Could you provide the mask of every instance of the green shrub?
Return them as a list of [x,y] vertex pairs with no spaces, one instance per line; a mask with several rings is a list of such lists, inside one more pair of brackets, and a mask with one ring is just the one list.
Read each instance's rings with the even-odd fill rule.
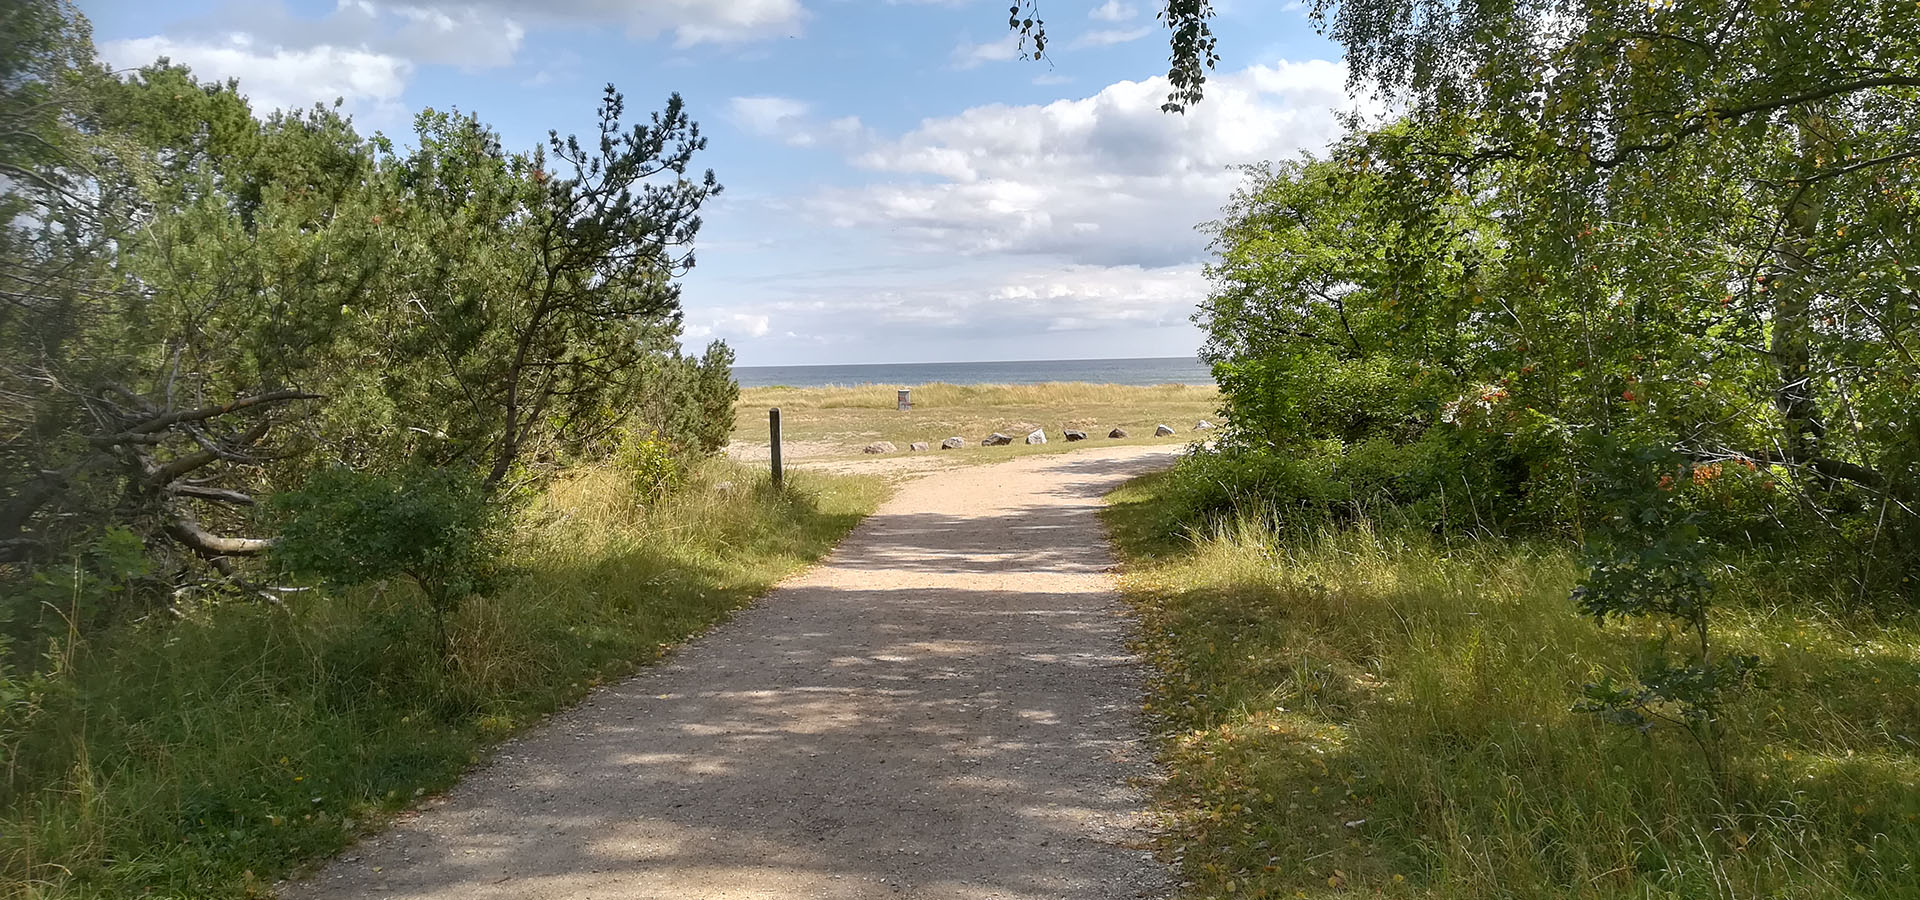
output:
[[432,608],[441,649],[447,648],[446,615],[463,597],[485,591],[493,580],[505,523],[502,504],[485,490],[476,474],[454,469],[431,470],[415,468],[389,475],[336,469],[316,473],[298,490],[276,496],[274,505],[284,518],[281,535],[274,549],[277,559],[293,572],[315,576],[334,586],[351,586],[403,576],[417,586]]
[[688,461],[656,433],[641,435],[629,431],[615,455],[615,466],[628,480],[635,494],[646,503],[651,503],[671,492],[683,483],[689,471]]

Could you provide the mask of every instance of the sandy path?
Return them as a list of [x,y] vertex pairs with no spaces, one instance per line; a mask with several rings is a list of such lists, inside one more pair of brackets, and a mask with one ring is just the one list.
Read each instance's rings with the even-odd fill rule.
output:
[[308,881],[284,887],[283,897],[498,898],[1133,898],[1164,895],[1171,881],[1145,849],[1141,796],[1129,781],[1149,772],[1136,714],[1139,686],[1095,513],[1101,494],[1127,477],[1167,463],[1177,447],[1115,447],[939,472],[907,484],[828,558],[660,666],[606,690],[500,751],[497,759],[432,806],[345,854]]

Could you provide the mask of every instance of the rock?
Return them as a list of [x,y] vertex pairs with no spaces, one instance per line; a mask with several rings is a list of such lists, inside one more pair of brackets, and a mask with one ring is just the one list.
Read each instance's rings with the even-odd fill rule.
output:
[[1065,440],[1069,442],[1075,442],[1087,439],[1087,434],[1083,431],[1068,429],[1064,429],[1063,433]]
[[966,444],[965,439],[955,436],[942,440],[939,447],[943,450],[956,449],[963,448]]
[[1124,428],[1116,427],[1109,432],[1108,437],[1114,439],[1118,439],[1125,438],[1129,436],[1128,432]]
[[1212,430],[1215,426],[1205,420],[1199,420],[1194,427],[1197,430]]
[[867,454],[884,454],[897,452],[897,447],[893,443],[885,441],[879,441],[870,444],[863,448],[863,452]]
[[1030,445],[1038,445],[1047,443],[1047,438],[1043,430],[1037,428],[1027,435],[1025,442]]
[[930,450],[928,442],[912,442],[910,445],[910,451],[920,452]]
[[1177,433],[1169,425],[1161,424],[1156,427],[1155,432],[1155,436],[1169,436]]
[[995,446],[1008,445],[1012,443],[1012,438],[1005,434],[996,432],[981,441],[981,446]]

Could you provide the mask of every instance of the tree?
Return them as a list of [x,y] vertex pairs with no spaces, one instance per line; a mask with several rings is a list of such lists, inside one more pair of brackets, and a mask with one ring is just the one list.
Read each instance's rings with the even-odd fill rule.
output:
[[477,119],[428,111],[419,118],[419,148],[403,154],[382,138],[363,139],[336,105],[255,116],[233,82],[205,83],[165,59],[120,77],[95,60],[85,19],[61,0],[32,0],[0,10],[0,219],[0,582],[15,583],[112,535],[132,536],[152,559],[131,597],[169,604],[183,589],[237,585],[258,596],[265,567],[245,561],[275,547],[274,522],[257,503],[341,467],[377,478],[424,463],[477,469],[489,495],[513,476],[611,450],[610,433],[642,408],[706,453],[735,396],[723,345],[698,362],[680,353],[677,276],[691,266],[700,203],[720,189],[713,176],[688,173],[704,142],[677,95],[646,123],[623,127],[624,100],[610,87],[602,100],[596,141],[551,137],[546,151],[509,154]]
[[[1901,3],[1716,5],[1625,2],[1484,5],[1438,0],[1325,0],[1313,16],[1346,49],[1352,90],[1380,92],[1404,110],[1404,121],[1362,130],[1344,160],[1384,179],[1371,197],[1377,256],[1349,260],[1363,267],[1437,254],[1460,264],[1459,295],[1481,304],[1404,308],[1407,327],[1461,338],[1473,358],[1434,366],[1498,388],[1508,400],[1559,423],[1570,435],[1608,434],[1592,454],[1656,446],[1704,467],[1721,464],[1777,470],[1784,503],[1769,504],[1775,526],[1791,518],[1867,553],[1837,552],[1817,566],[1865,591],[1920,562],[1910,551],[1920,491],[1919,246],[1913,224],[1920,184],[1920,9]],[[1162,6],[1172,54],[1170,110],[1196,103],[1213,58],[1211,4],[1181,0]],[[1357,269],[1364,277],[1340,286],[1290,287],[1302,309],[1353,310],[1362,295],[1331,304],[1326,298],[1378,284],[1408,291],[1411,282]],[[1208,311],[1235,312],[1236,264]],[[1427,360],[1430,348],[1395,339],[1379,350]],[[1029,4],[1012,27],[1030,35],[1045,27]],[[1428,294],[1448,295],[1448,274],[1436,264]],[[1598,477],[1600,456],[1585,456],[1586,477]],[[1358,248],[1329,239],[1322,249],[1355,254]],[[1246,371],[1254,355],[1219,356]],[[1476,209],[1469,222],[1447,210]]]
[[[711,172],[689,178],[688,165],[705,143],[677,95],[648,123],[623,127],[624,99],[609,86],[601,105],[597,140],[585,147],[575,138],[551,137],[547,154],[506,154],[490,131],[473,118],[428,111],[418,118],[419,150],[389,160],[388,225],[399,233],[397,275],[379,318],[391,323],[394,339],[380,354],[414,364],[384,377],[381,390],[394,412],[392,435],[418,434],[411,451],[424,460],[481,464],[491,489],[507,479],[530,445],[551,443],[578,449],[623,420],[638,397],[654,387],[643,382],[650,361],[662,348],[647,337],[663,326],[678,334],[678,288],[673,279],[692,265],[699,206],[721,189]],[[549,173],[549,158],[563,165],[565,174]]]

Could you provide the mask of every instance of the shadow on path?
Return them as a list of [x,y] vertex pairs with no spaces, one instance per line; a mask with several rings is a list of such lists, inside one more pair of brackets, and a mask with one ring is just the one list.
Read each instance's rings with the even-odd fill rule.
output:
[[655,669],[596,694],[587,703],[512,744],[446,798],[282,893],[286,897],[927,898],[1125,898],[1163,895],[1170,881],[1147,851],[1137,779],[1150,773],[1136,715],[1139,687],[1095,512],[1106,489],[1169,458],[1163,448],[1114,448],[1117,457],[1049,456],[934,475],[912,483],[857,530],[830,559]]

